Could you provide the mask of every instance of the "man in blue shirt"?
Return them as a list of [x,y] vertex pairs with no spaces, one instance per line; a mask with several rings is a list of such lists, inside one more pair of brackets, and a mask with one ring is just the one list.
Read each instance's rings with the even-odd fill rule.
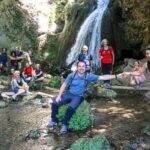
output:
[[[51,106],[52,110],[51,116],[51,120],[48,125],[48,128],[52,128],[57,125],[58,121],[57,115],[59,106],[69,103],[70,103],[67,109],[63,122],[62,127],[60,131],[61,134],[65,134],[67,133],[67,129],[68,123],[70,119],[74,113],[76,109],[84,99],[83,96],[86,90],[88,84],[89,84],[92,82],[99,80],[108,80],[112,79],[119,78],[123,77],[123,74],[113,75],[104,75],[100,76],[90,73],[87,76],[86,69],[86,63],[83,61],[79,61],[77,64],[77,71],[70,74],[68,76],[62,85],[60,89],[59,93],[57,97],[53,99],[53,102]],[[69,86],[69,88],[66,92],[65,90],[67,86]],[[64,92],[65,91],[65,94]]]

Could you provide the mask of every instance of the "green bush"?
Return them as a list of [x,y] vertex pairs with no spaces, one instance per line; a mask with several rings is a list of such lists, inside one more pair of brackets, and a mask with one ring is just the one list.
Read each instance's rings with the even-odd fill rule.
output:
[[53,88],[59,88],[61,85],[61,78],[59,76],[56,76],[52,77],[52,78],[49,83],[49,86]]
[[96,136],[93,138],[81,138],[76,141],[74,141],[76,142],[72,144],[70,150],[108,150],[112,149],[110,147],[110,145],[108,141],[105,136],[99,135],[100,136]]
[[43,82],[30,82],[29,85],[30,89],[33,90],[41,90],[43,87]]
[[143,133],[144,133],[149,136],[150,136],[150,124],[148,125],[144,128]]
[[[69,122],[69,129],[78,130],[76,131],[81,130],[82,130],[86,129],[93,124],[93,113],[92,115],[91,109],[89,103],[88,104],[85,100],[84,103],[83,101],[77,109],[75,113],[72,117]],[[63,105],[65,106],[61,106],[59,109],[59,111],[58,118],[61,123],[62,122],[67,108],[69,106],[67,105]]]

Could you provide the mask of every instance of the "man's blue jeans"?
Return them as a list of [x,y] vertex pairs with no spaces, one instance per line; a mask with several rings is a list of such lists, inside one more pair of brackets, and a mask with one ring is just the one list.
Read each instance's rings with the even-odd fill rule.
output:
[[55,102],[56,96],[53,100],[53,102],[51,106],[52,111],[51,116],[53,122],[58,122],[58,117],[57,119],[58,111],[59,106],[66,105],[64,104],[70,103],[66,111],[65,118],[64,116],[63,124],[68,125],[68,123],[73,114],[74,114],[75,110],[80,104],[83,100],[83,97],[82,96],[78,96],[74,95],[69,92],[66,92],[62,95],[61,100],[61,101],[57,103],[56,100]]

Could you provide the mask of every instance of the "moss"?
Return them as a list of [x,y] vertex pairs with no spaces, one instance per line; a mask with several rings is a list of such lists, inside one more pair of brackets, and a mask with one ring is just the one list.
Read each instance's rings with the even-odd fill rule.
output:
[[[91,109],[89,103],[88,103],[85,101],[81,103],[77,109],[75,113],[72,117],[70,121],[69,122],[69,129],[72,129],[77,131],[82,130],[84,130],[91,126],[93,123],[93,115],[91,111]],[[60,122],[62,122],[65,115],[66,110],[68,107],[68,105],[65,105],[59,108],[59,112],[58,117]]]
[[109,142],[106,138],[106,137],[102,135],[98,135],[98,136],[93,137],[95,138],[81,138],[74,142],[71,146],[70,150],[109,150],[111,149],[110,146]]

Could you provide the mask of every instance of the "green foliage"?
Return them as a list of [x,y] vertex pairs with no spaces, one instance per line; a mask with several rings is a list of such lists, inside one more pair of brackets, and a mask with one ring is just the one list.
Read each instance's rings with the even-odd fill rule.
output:
[[57,4],[56,7],[56,13],[55,11],[56,17],[57,19],[64,20],[65,18],[65,13],[64,9],[65,11],[65,6],[67,2],[67,0],[57,0],[56,3]]
[[39,129],[32,129],[34,130],[30,130],[28,134],[27,134],[25,138],[26,140],[31,138],[32,139],[38,139],[40,137],[41,133]]
[[110,145],[108,141],[105,136],[99,135],[100,136],[96,136],[93,138],[81,138],[76,141],[74,141],[76,142],[72,144],[70,150],[108,150],[112,149],[110,147]]
[[[77,131],[82,130],[84,130],[91,126],[93,123],[93,115],[91,111],[91,109],[89,103],[88,104],[85,100],[84,103],[83,101],[77,109],[75,113],[72,117],[69,122],[69,129],[72,129]],[[62,122],[65,115],[66,110],[68,106],[69,105],[65,105],[61,107],[60,106],[59,111],[58,118],[60,122]]]
[[[15,44],[15,46],[21,45],[23,48],[27,48],[30,46],[34,48],[36,48],[37,40],[37,25],[32,21],[30,19],[18,6],[16,1],[14,0],[3,0],[1,1],[0,2],[0,12],[1,16],[0,21],[0,32],[1,32],[7,37],[2,39],[4,40],[5,38],[5,44],[8,41],[8,45],[6,46],[10,48],[12,46],[11,43],[16,43]],[[10,44],[9,42],[10,40],[11,42]]]
[[59,88],[61,85],[61,78],[59,76],[56,76],[52,77],[52,78],[49,83],[49,86],[53,88]]
[[30,89],[33,90],[41,90],[43,87],[43,82],[30,82],[29,85]]
[[145,127],[143,131],[143,133],[148,134],[146,135],[150,136],[150,125],[149,125]]

